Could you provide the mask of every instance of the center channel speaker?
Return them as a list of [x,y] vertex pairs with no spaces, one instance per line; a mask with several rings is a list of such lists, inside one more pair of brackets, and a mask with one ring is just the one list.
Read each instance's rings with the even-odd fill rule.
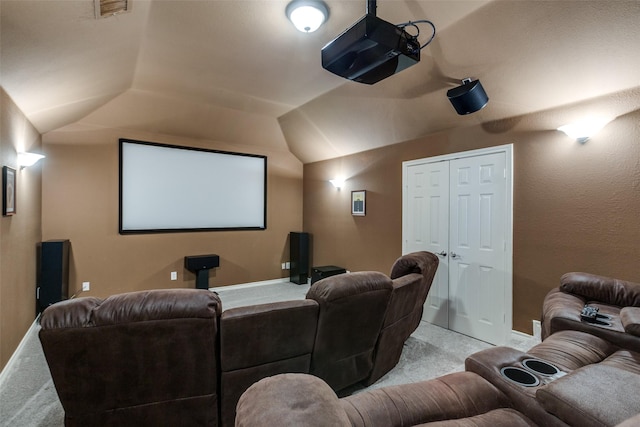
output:
[[305,284],[308,282],[310,266],[310,237],[309,233],[303,232],[290,232],[290,281],[297,284]]

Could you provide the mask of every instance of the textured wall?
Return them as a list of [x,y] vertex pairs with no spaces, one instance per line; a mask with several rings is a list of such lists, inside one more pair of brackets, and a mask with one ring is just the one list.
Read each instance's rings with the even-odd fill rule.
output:
[[[51,132],[44,136],[44,147],[48,161],[43,171],[43,239],[69,238],[72,245],[71,288],[79,293],[83,281],[91,282],[91,290],[81,295],[105,296],[117,293],[145,289],[195,286],[195,275],[184,269],[184,256],[214,253],[220,255],[220,267],[210,272],[210,286],[219,286],[287,277],[289,272],[281,270],[281,263],[288,260],[288,232],[301,229],[302,207],[302,164],[285,149],[260,147],[164,136],[156,134],[111,129],[77,130]],[[268,155],[267,229],[262,231],[230,231],[118,235],[118,141],[120,137],[163,143]],[[170,281],[171,271],[178,271],[178,281]],[[232,187],[234,183],[224,183]]]
[[40,151],[41,139],[39,134],[28,121],[4,91],[0,88],[0,166],[9,166],[17,170],[16,216],[0,217],[0,370],[4,367],[35,318],[36,247],[41,238],[41,162],[29,168],[21,170],[17,168],[17,151]]
[[[457,129],[412,141],[340,158],[304,165],[304,229],[313,235],[313,265],[336,264],[352,270],[388,270],[402,249],[402,161],[410,160],[510,143],[514,144],[514,194],[513,329],[531,333],[531,319],[539,319],[543,298],[551,288],[558,285],[560,276],[567,271],[585,271],[640,282],[640,220],[640,110],[622,114],[583,146],[554,130],[541,130],[550,116],[597,108],[607,111],[610,106],[619,105],[621,97],[612,97],[569,108],[520,117],[500,122]],[[367,216],[353,218],[350,213],[350,191],[367,189]],[[350,178],[339,192],[327,181],[339,175]],[[633,92],[625,96],[638,100],[638,94]]]

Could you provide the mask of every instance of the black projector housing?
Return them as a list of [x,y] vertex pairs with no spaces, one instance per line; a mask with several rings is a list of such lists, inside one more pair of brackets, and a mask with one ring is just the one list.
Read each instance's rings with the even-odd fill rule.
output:
[[381,19],[372,14],[368,13],[366,15],[324,47],[321,52],[323,68],[337,75],[347,79],[366,84],[373,84],[420,62],[420,45],[416,38],[397,26]]

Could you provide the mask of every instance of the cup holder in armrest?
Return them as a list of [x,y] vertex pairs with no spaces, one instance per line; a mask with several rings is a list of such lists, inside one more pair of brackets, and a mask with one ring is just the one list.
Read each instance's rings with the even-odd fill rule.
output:
[[534,375],[530,372],[524,369],[517,367],[505,367],[500,370],[500,372],[503,376],[509,380],[517,384],[527,387],[534,387],[540,385],[540,380]]
[[556,375],[561,372],[557,367],[545,361],[537,359],[530,358],[522,361],[522,365],[529,370],[544,376],[551,376]]

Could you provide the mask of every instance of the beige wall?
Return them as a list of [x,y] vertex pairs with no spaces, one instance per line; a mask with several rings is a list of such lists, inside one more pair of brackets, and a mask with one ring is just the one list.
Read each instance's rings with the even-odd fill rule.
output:
[[[345,157],[304,165],[304,229],[313,235],[313,265],[335,264],[351,270],[378,270],[388,272],[394,260],[401,254],[402,200],[402,161],[410,160],[486,147],[514,143],[514,192],[513,325],[516,330],[531,333],[532,319],[539,319],[544,295],[553,287],[558,285],[560,276],[567,271],[585,271],[640,282],[640,220],[640,110],[620,116],[583,146],[558,132],[537,130],[556,110],[499,122],[453,130],[395,145]],[[351,190],[367,190],[366,217],[353,217],[350,213],[350,194]],[[570,109],[598,107],[605,110],[609,102],[620,102],[619,96],[574,106]],[[339,175],[350,178],[339,192],[327,181]]]
[[[288,233],[302,227],[302,164],[285,149],[226,143],[165,136],[158,134],[112,129],[76,130],[49,132],[44,137],[44,149],[47,159],[43,172],[43,239],[70,239],[72,248],[70,280],[73,293],[79,294],[82,281],[91,282],[91,290],[81,294],[103,297],[117,293],[147,289],[195,286],[195,275],[184,269],[184,256],[214,253],[220,255],[220,267],[210,272],[210,286],[220,286],[288,277],[288,272],[281,269],[281,263],[288,260]],[[122,235],[118,233],[118,138],[128,138],[148,141],[264,155],[268,157],[268,176],[267,229],[263,231],[231,231]],[[170,271],[178,271],[178,281],[170,281]]]
[[17,168],[17,151],[41,151],[41,137],[4,91],[0,88],[0,166],[8,166],[17,170],[16,216],[0,217],[0,371],[4,367],[35,318],[36,250],[37,244],[41,239],[41,163],[22,170]]

